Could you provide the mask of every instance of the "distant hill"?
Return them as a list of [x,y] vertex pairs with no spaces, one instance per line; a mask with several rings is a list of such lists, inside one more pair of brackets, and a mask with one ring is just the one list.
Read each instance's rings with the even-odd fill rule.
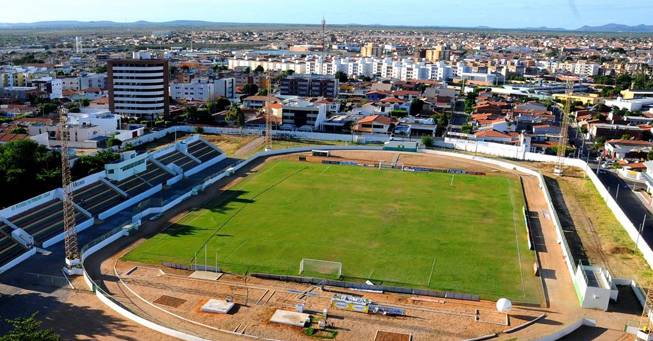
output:
[[582,26],[575,31],[586,32],[618,32],[629,33],[646,33],[653,32],[653,25],[643,25],[643,24],[632,26],[620,24],[611,23],[606,25],[598,26]]
[[[260,23],[240,23],[218,22],[195,20],[174,20],[176,21],[159,22],[139,21],[124,23],[109,21],[42,21],[30,23],[0,23],[0,29],[95,29],[106,28],[147,29],[163,29],[167,28],[171,29],[184,27],[187,28],[199,27],[208,28],[227,28],[250,27],[295,27],[318,26],[317,24],[282,24]],[[329,25],[336,27],[358,27],[369,28],[373,27],[412,28],[455,29],[490,30],[529,31],[574,32],[603,32],[634,33],[653,33],[653,25],[637,25],[633,26],[611,23],[600,26],[583,26],[574,30],[570,30],[561,28],[537,27],[513,28],[509,29],[503,28],[494,28],[486,26],[468,27],[444,27],[426,26],[374,25],[349,24],[345,25]]]

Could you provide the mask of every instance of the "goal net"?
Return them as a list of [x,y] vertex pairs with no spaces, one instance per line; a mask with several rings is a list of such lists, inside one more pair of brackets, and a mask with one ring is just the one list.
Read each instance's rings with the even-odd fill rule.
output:
[[337,278],[341,278],[342,274],[342,263],[340,262],[326,261],[324,260],[308,259],[305,258],[301,260],[299,270],[299,274],[304,276],[311,277],[320,277]]

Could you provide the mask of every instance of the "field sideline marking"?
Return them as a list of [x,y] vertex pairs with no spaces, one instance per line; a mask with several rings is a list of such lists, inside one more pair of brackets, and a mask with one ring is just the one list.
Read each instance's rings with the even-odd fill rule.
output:
[[432,276],[436,262],[436,256],[435,258],[434,256],[433,261],[427,285],[430,289],[430,285]]
[[525,298],[526,296],[524,282],[524,277],[522,267],[521,253],[519,245],[519,240],[516,223],[515,218],[515,206],[514,189],[512,181],[508,178],[505,178],[509,185],[509,192],[510,200],[512,205],[512,209],[511,211],[515,236],[516,246],[518,258],[518,261],[522,291],[522,297]]

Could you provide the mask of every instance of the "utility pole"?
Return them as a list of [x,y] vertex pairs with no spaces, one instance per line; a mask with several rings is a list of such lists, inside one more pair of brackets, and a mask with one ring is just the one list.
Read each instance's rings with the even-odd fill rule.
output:
[[75,209],[73,201],[73,195],[70,166],[69,161],[68,149],[70,134],[68,123],[67,109],[60,109],[60,116],[61,146],[61,160],[62,178],[63,200],[64,233],[65,263],[64,272],[69,275],[82,275],[82,270],[76,232],[75,229],[76,224],[75,217]]

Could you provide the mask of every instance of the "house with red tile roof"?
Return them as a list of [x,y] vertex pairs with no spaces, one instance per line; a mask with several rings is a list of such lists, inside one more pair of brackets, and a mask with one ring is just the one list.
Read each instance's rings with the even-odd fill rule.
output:
[[359,119],[353,127],[353,131],[360,133],[364,133],[377,134],[375,133],[385,134],[390,133],[394,123],[393,119],[387,116],[383,115],[370,115]]
[[653,142],[637,140],[613,139],[605,142],[604,147],[604,156],[613,159],[621,160],[624,159],[633,159],[637,160],[646,156],[649,152],[653,151]]

